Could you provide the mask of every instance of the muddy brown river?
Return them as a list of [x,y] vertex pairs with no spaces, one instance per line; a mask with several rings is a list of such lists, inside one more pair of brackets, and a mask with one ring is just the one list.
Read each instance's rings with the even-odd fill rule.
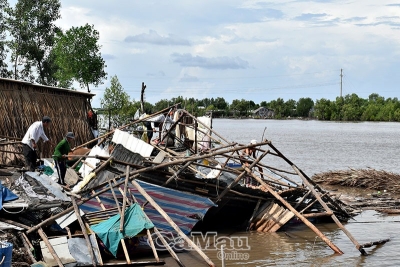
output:
[[[301,223],[286,226],[276,233],[236,232],[228,229],[224,232],[210,233],[205,236],[191,237],[198,243],[209,258],[218,266],[400,266],[400,216],[387,215],[368,210],[361,213],[344,225],[360,244],[391,238],[386,244],[366,248],[367,256],[362,256],[351,241],[334,223],[322,224],[316,224],[319,230],[333,242],[345,254],[341,255],[336,254],[312,231],[308,227]],[[355,123],[344,123],[294,120],[241,120],[215,119],[213,123],[213,129],[229,140],[247,144],[252,138],[260,141],[262,137],[271,141],[284,155],[301,169],[310,177],[314,174],[334,170],[344,170],[350,168],[372,168],[396,173],[400,173],[400,123],[369,122]],[[208,266],[195,251],[189,253],[178,253],[179,257],[186,266]],[[166,262],[166,266],[177,266],[176,262],[166,255],[160,255]],[[364,194],[363,190],[357,190],[351,189],[352,194]],[[221,245],[226,245],[221,253]]]

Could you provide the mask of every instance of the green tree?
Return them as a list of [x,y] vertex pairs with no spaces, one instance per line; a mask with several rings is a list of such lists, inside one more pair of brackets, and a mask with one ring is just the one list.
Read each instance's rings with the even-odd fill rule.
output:
[[358,97],[358,95],[353,93],[354,94],[349,94],[344,97],[344,102],[342,107],[343,119],[343,120],[350,121],[357,121],[361,120],[362,115],[365,108],[364,103],[365,101],[361,98]]
[[10,72],[7,68],[8,66],[6,62],[7,55],[8,51],[6,44],[6,39],[7,19],[5,10],[9,9],[7,0],[0,0],[0,77],[7,78],[9,78],[11,73]]
[[393,120],[399,122],[400,122],[400,108],[399,108],[397,109],[396,109],[393,115]]
[[400,104],[397,98],[392,99],[390,98],[389,98],[385,100],[383,104],[379,105],[380,107],[377,114],[376,119],[376,120],[381,121],[396,121],[396,115],[395,117],[396,111],[400,108]]
[[86,24],[85,26],[77,27],[73,27],[64,33],[61,32],[57,35],[54,50],[56,57],[56,62],[59,68],[56,74],[61,86],[69,87],[72,81],[74,80],[78,82],[82,88],[86,88],[90,92],[89,84],[96,86],[102,84],[107,75],[104,69],[106,67],[105,62],[102,57],[100,51],[101,46],[98,44],[99,34],[97,30],[95,30],[93,25]]
[[247,111],[248,111],[249,101],[245,100],[246,99],[242,99],[240,100],[237,99],[233,100],[231,105],[230,106],[231,110],[235,111],[234,113],[239,116],[246,115]]
[[214,106],[215,104],[216,109],[221,110],[225,110],[228,106],[229,105],[227,101],[222,97],[217,97],[215,100]]
[[365,105],[363,112],[361,116],[361,120],[368,121],[378,121],[381,119],[379,114],[381,109],[385,106],[385,102],[384,98],[375,93],[374,93],[369,96],[368,101]]
[[321,99],[316,101],[314,108],[314,113],[316,118],[320,120],[330,120],[332,112],[331,101],[324,98]]
[[172,102],[172,101],[165,99],[163,99],[159,101],[154,104],[154,107],[152,111],[153,112],[159,111],[164,109],[170,106]]
[[[40,0],[35,1],[29,0],[18,0],[14,8],[7,8],[6,10],[9,16],[8,20],[9,30],[12,39],[9,43],[12,52],[11,59],[14,65],[13,72],[14,78],[37,82],[46,85],[55,85],[56,81],[54,77],[53,63],[54,57],[51,50],[54,44],[55,34],[61,30],[55,25],[55,21],[61,17],[60,12],[61,5],[59,0]],[[23,68],[19,69],[22,64]]]
[[344,104],[344,98],[342,97],[336,97],[336,100],[332,102],[332,106],[331,104],[332,109],[331,120],[339,121],[343,119],[342,108]]
[[376,121],[377,119],[377,114],[378,114],[381,107],[378,104],[374,103],[368,103],[368,104],[365,109],[361,117],[361,120],[366,121]]
[[207,111],[211,111],[216,110],[215,106],[213,104],[209,105],[206,109]]
[[292,116],[297,116],[296,108],[296,104],[297,104],[295,100],[291,99],[289,99],[289,100],[285,102],[284,107],[283,114],[285,117]]
[[269,108],[273,109],[275,114],[275,118],[279,119],[284,117],[285,109],[285,103],[283,99],[281,98],[276,99],[278,100],[272,100],[269,104]]
[[103,98],[101,100],[101,106],[103,110],[104,108],[105,113],[109,115],[109,119],[112,124],[116,127],[122,126],[122,125],[126,124],[127,120],[131,117],[134,110],[134,107],[130,101],[129,96],[124,90],[116,75],[111,78],[111,82],[110,86],[105,89]]
[[384,98],[384,97],[378,95],[380,94],[374,93],[370,95],[369,98],[368,102],[371,103],[380,104],[378,105],[383,105],[385,101]]
[[309,98],[300,98],[297,103],[296,107],[297,115],[303,117],[309,117],[309,114],[311,110],[314,106],[314,102],[311,98],[307,97]]

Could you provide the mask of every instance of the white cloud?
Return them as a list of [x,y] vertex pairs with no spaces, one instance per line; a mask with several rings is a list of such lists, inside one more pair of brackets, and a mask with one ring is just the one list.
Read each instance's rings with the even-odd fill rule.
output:
[[[100,34],[100,42],[109,75],[117,75],[122,85],[132,97],[138,100],[142,81],[148,85],[147,100],[152,103],[164,98],[171,98],[180,95],[187,97],[223,97],[228,100],[245,98],[257,102],[268,101],[281,97],[285,99],[305,97],[334,99],[337,95],[340,69],[342,68],[353,89],[361,97],[366,97],[371,93],[378,93],[387,97],[395,97],[400,79],[393,71],[400,68],[400,5],[391,0],[365,0],[361,1],[343,0],[285,0],[275,1],[267,0],[175,1],[119,1],[115,3],[108,1],[81,1],[71,0],[62,2],[62,19],[57,23],[64,29],[91,23]],[[93,92],[101,94],[108,82]],[[99,105],[95,100],[93,106]]]

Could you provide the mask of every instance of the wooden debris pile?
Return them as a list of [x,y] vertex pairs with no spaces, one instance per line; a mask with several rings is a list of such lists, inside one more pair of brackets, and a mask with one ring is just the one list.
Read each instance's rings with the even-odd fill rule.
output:
[[350,169],[348,170],[343,170],[326,172],[314,175],[312,178],[313,181],[317,183],[329,185],[338,185],[350,187],[356,187],[377,190],[382,191],[386,190],[386,191],[391,193],[400,194],[400,174],[389,172],[383,170],[367,169]]
[[[359,251],[364,255],[367,244],[359,244],[341,222],[352,218],[346,208],[287,158],[268,140],[243,144],[228,141],[212,129],[211,120],[206,123],[206,118],[196,118],[185,110],[176,109],[174,123],[167,129],[160,130],[160,140],[156,143],[148,143],[122,129],[130,125],[134,126],[157,115],[157,113],[136,120],[129,124],[90,141],[92,142],[103,139],[104,143],[113,147],[111,151],[105,147],[96,146],[86,155],[75,155],[86,171],[81,173],[69,194],[71,202],[63,207],[61,211],[52,213],[35,222],[21,221],[20,217],[7,221],[12,225],[22,228],[29,239],[41,239],[56,265],[63,266],[61,251],[56,251],[55,245],[59,244],[50,229],[58,219],[74,216],[74,221],[63,228],[62,241],[64,246],[77,235],[88,251],[88,261],[94,266],[103,264],[102,255],[99,251],[98,234],[91,225],[93,221],[111,220],[110,214],[118,213],[120,222],[118,229],[113,226],[112,229],[121,233],[125,233],[124,222],[128,207],[138,204],[146,214],[141,217],[151,217],[152,212],[157,212],[156,216],[164,218],[169,228],[178,233],[181,239],[194,248],[209,266],[214,266],[210,259],[188,238],[178,225],[184,219],[201,223],[209,222],[213,227],[223,220],[247,225],[247,229],[268,232],[276,231],[290,220],[295,217],[306,225],[337,254],[344,253],[326,237],[312,222],[309,218],[329,219],[337,224]],[[124,263],[133,264],[128,251],[130,247],[124,237],[119,241],[123,251]],[[189,202],[190,211],[201,205],[203,214],[198,210],[193,214],[178,217],[178,210],[183,211]],[[155,194],[165,196],[157,202],[144,187],[143,183],[157,188]],[[82,217],[80,211],[86,204],[88,209],[94,203],[102,208]],[[159,206],[161,201],[167,201],[167,209],[172,209],[177,223]],[[282,168],[266,165],[273,158],[287,163]],[[154,232],[162,242],[162,238],[158,233],[157,227],[150,229],[146,227],[149,243]],[[157,254],[156,248],[152,245],[154,259],[146,264],[162,264]],[[164,244],[171,256],[177,261],[178,265],[183,266],[173,250]],[[172,136],[174,140],[171,147],[163,140]],[[247,149],[255,150],[250,156],[244,156]],[[164,193],[166,189],[175,191],[172,196]],[[98,152],[104,152],[108,150],[107,156],[99,156]],[[175,107],[170,107],[159,112],[161,114]],[[96,159],[95,163],[88,164],[88,159]],[[146,210],[150,205],[154,211]],[[176,209],[171,208],[172,204],[177,205]],[[75,172],[75,166],[69,170]],[[135,197],[134,189],[139,193]],[[74,148],[83,147],[86,143]]]

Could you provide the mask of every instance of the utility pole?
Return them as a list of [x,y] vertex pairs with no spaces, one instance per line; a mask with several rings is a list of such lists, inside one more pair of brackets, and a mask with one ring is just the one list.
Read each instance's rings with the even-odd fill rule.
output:
[[141,105],[141,112],[143,115],[144,111],[144,92],[146,88],[146,84],[145,86],[144,82],[142,82],[141,95],[141,101],[140,99]]
[[341,77],[340,86],[340,97],[342,97],[342,81],[343,75],[343,71],[341,68],[340,79]]

